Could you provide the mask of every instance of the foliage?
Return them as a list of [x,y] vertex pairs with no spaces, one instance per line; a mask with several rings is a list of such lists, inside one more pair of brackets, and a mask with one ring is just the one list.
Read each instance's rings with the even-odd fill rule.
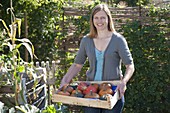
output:
[[[21,105],[21,108],[16,106],[18,106],[20,104],[26,104],[25,100],[23,98],[24,90],[23,92],[22,81],[22,73],[26,72],[25,73],[30,77],[31,76],[34,78],[33,74],[35,74],[34,71],[32,63],[33,62],[34,52],[34,47],[30,40],[29,40],[25,38],[20,38],[21,34],[21,20],[20,18],[16,18],[15,14],[13,12],[14,10],[12,6],[12,0],[11,1],[10,8],[7,9],[7,10],[11,15],[11,23],[8,27],[6,23],[3,19],[0,19],[4,28],[4,33],[0,36],[2,36],[2,42],[0,46],[1,49],[0,49],[2,53],[0,55],[0,80],[4,81],[3,82],[3,84],[0,84],[0,86],[3,85],[10,85],[14,87],[13,92],[14,90],[14,94],[10,95],[8,96],[12,97],[14,95],[15,99],[15,103],[16,107],[17,108],[26,112]],[[28,62],[24,61],[21,57],[19,48],[22,46],[24,46],[29,53],[30,57],[30,62]],[[32,108],[31,105],[25,105],[28,111],[30,110],[32,110],[28,108]],[[27,66],[27,67],[24,66],[28,65]]]
[[34,2],[23,1],[21,2],[21,1],[15,6],[18,7],[18,11],[21,11],[18,13],[27,13],[28,27],[29,25],[28,33],[29,33],[28,37],[31,41],[35,47],[35,52],[39,58],[38,61],[47,60],[51,61],[57,56],[55,56],[57,53],[57,45],[55,45],[56,40],[58,37],[61,38],[61,34],[60,32],[58,33],[55,31],[60,30],[60,27],[62,18],[61,14],[63,13],[59,10],[61,10],[63,3],[62,1],[52,2],[48,2],[42,3],[44,2],[34,4]]
[[56,113],[57,112],[55,106],[54,105],[50,105],[49,107],[48,105],[46,109],[41,112],[43,113]]
[[[111,0],[107,1],[110,2],[108,4],[112,6],[113,3],[118,4],[122,2],[126,3],[128,7],[133,7],[141,5],[146,5],[152,2],[152,0]],[[105,0],[100,0],[103,1]]]
[[45,108],[47,109],[45,109],[40,113],[70,113],[70,111],[69,111],[67,106],[63,105],[61,104],[63,103],[58,103],[58,105],[56,104],[49,105]]
[[169,45],[169,33],[168,35],[169,30],[168,26],[170,25],[169,23],[165,24],[169,18],[167,15],[168,11],[169,13],[169,9],[162,9],[151,7],[148,14],[149,17],[153,17],[149,25],[141,25],[139,21],[134,22],[127,24],[123,27],[124,36],[127,37],[131,50],[132,51],[135,64],[136,71],[132,79],[129,84],[129,89],[127,90],[125,107],[127,108],[126,111],[128,113],[145,113],[143,112],[152,113],[166,113],[170,112],[169,109],[170,105],[169,103],[169,99],[168,95],[170,94],[170,91],[167,86],[169,85],[170,81],[169,75],[170,73],[168,66],[170,62]]
[[[21,77],[19,73],[23,72],[24,71],[24,67],[21,65],[20,64],[25,62],[21,59],[19,50],[18,50],[22,45],[26,47],[30,54],[32,60],[33,58],[34,52],[34,48],[31,42],[27,39],[17,39],[16,36],[16,28],[18,25],[18,34],[20,38],[20,32],[21,20],[16,18],[15,17],[12,13],[12,23],[10,26],[10,29],[9,29],[4,21],[5,20],[0,19],[2,22],[7,32],[8,38],[6,38],[3,42],[1,46],[1,48],[5,48],[3,47],[5,46],[9,47],[9,53],[7,55],[3,54],[0,57],[1,66],[7,70],[6,72],[10,74],[7,74],[10,80],[15,87],[15,94],[17,99],[18,94],[21,90],[22,88],[20,86],[21,80],[20,82]],[[5,61],[10,64],[10,69],[9,71]],[[16,98],[16,105],[18,105],[18,101]],[[10,9],[11,11],[12,12],[12,9]],[[20,43],[17,43],[18,42]]]
[[[9,110],[10,113],[40,113],[40,110],[35,106],[34,105],[29,105],[30,104],[20,105],[20,106],[15,106],[15,108],[11,108]],[[16,108],[16,109],[15,109]]]

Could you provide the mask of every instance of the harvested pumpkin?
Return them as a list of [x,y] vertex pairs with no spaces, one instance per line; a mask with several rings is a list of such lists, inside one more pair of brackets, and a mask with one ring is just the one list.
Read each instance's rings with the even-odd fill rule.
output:
[[81,91],[81,90],[76,89],[72,91],[71,96],[75,97],[79,97],[82,98],[84,96]]
[[112,84],[107,82],[101,84],[100,83],[99,90],[107,88],[105,89],[109,88],[112,88]]
[[96,93],[95,93],[91,90],[89,93],[84,96],[84,98],[90,98],[97,99],[101,97]]
[[112,98],[111,97],[113,96],[109,94],[105,94],[101,96],[100,95],[100,100],[107,100],[108,97]]
[[92,84],[91,84],[83,91],[83,95],[84,93],[85,95],[89,93],[90,93],[91,90],[93,93],[97,93],[98,89],[95,87],[98,87]]
[[107,87],[104,88],[99,91],[99,95],[102,96],[106,94],[108,94],[113,95],[114,93],[112,89],[110,88],[105,88]]
[[64,92],[65,90],[70,93],[75,89],[71,86],[72,85],[67,84],[65,84],[62,89]]

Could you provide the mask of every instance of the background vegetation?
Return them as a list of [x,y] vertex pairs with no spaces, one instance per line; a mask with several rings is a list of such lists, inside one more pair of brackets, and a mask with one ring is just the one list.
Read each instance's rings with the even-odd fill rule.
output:
[[[121,29],[117,30],[125,36],[129,44],[129,46],[133,55],[136,70],[132,78],[128,84],[128,89],[125,95],[126,101],[124,113],[170,113],[170,76],[169,78],[170,73],[169,69],[170,59],[170,46],[169,41],[170,37],[170,24],[169,22],[170,18],[169,14],[170,10],[168,7],[157,8],[153,6],[149,6],[148,9],[148,17],[152,18],[149,24],[144,25],[139,21],[133,21],[121,26]],[[63,8],[67,6],[76,7],[80,9],[91,9],[98,1],[93,4],[87,5],[73,4],[73,2],[69,4],[69,1],[59,0],[48,1],[42,0],[37,1],[33,0],[14,0],[13,3],[15,13],[18,17],[22,18],[22,22],[24,23],[24,14],[27,18],[28,27],[28,37],[34,45],[35,49],[35,53],[38,58],[33,61],[45,61],[60,60],[59,68],[56,73],[57,79],[56,86],[58,86],[62,77],[66,72],[68,68],[72,63],[76,54],[76,48],[74,52],[64,51],[67,49],[61,47],[63,43],[68,41],[67,36],[70,29],[67,29],[70,24],[65,24],[63,27],[63,22],[72,21],[72,25],[76,26],[76,30],[73,35],[74,36],[79,38],[79,41],[82,37],[81,36],[85,35],[88,31],[89,23],[88,25],[89,15],[76,16],[76,18],[73,16],[63,16]],[[2,0],[0,3],[0,18],[7,21],[7,25],[10,21],[10,15],[5,11],[9,6],[10,2],[7,0]],[[144,7],[148,5],[149,1],[142,0],[130,2],[131,1],[127,0],[128,6],[139,6]],[[88,65],[88,61],[79,76],[74,80],[80,79],[79,77],[84,76]],[[0,24],[0,40],[3,40],[3,28]],[[25,28],[23,25],[22,28],[21,38],[25,37]],[[25,59],[25,50],[21,48],[21,56]],[[113,1],[115,4],[119,2],[118,0]],[[5,51],[1,51],[1,53],[5,53]],[[77,0],[75,0],[75,2],[80,2]]]

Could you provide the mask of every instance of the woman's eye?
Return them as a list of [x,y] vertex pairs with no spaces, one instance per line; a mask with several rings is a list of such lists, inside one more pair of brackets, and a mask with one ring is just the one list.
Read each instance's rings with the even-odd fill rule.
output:
[[96,19],[98,19],[98,17],[93,18]]
[[105,19],[105,17],[101,17],[101,19]]
[[104,17],[94,17],[94,19],[107,19]]

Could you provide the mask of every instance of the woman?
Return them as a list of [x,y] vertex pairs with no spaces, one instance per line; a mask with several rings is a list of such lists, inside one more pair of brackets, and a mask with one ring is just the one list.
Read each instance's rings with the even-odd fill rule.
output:
[[[71,66],[66,74],[63,78],[61,82],[61,87],[65,84],[70,82],[74,76],[76,76],[78,73],[82,68],[87,58],[88,58],[89,63],[90,67],[86,74],[87,76],[87,80],[90,81],[106,81],[117,80],[121,80],[120,84],[118,84],[117,89],[119,90],[120,94],[120,99],[113,108],[112,110],[103,109],[97,108],[93,108],[85,107],[84,113],[121,113],[123,108],[124,102],[124,94],[126,89],[126,85],[129,80],[133,74],[134,70],[134,65],[132,56],[130,52],[126,41],[124,37],[115,31],[112,19],[111,14],[106,4],[99,4],[93,8],[90,19],[90,33],[81,40],[80,47],[74,62]],[[126,70],[124,76],[123,75],[121,69],[121,65],[122,61],[125,66],[126,66]]]

